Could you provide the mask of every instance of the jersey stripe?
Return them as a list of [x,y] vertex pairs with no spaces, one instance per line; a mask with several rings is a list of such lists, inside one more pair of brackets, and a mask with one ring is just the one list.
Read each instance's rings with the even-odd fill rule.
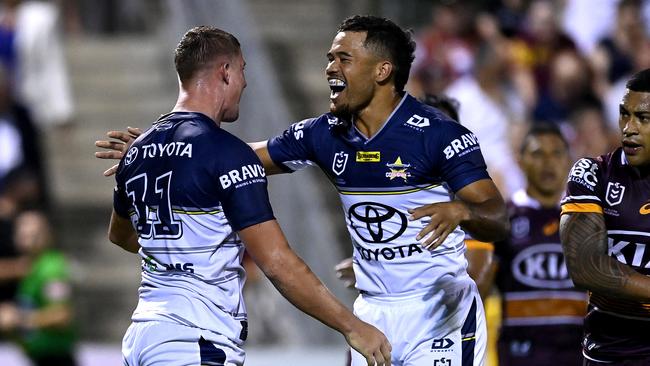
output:
[[493,243],[486,242],[482,242],[474,239],[466,239],[465,242],[466,247],[471,250],[474,249],[481,249],[490,251],[494,251],[494,247]]
[[562,205],[562,214],[573,213],[598,213],[603,214],[603,209],[600,205],[593,203],[566,203]]

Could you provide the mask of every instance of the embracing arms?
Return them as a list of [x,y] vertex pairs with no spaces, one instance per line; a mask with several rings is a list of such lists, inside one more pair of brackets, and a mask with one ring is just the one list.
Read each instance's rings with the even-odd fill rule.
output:
[[[108,131],[107,136],[114,140],[100,140],[95,142],[96,147],[107,149],[106,151],[100,151],[95,153],[96,157],[102,159],[113,159],[120,160],[130,145],[143,132],[138,128],[127,127],[127,131]],[[248,144],[255,152],[262,163],[267,175],[271,175],[283,173],[285,172],[274,163],[269,154],[267,146],[267,141],[261,141],[248,143]],[[106,176],[114,175],[118,166],[117,163],[102,173]]]
[[299,309],[304,312],[343,334],[350,345],[366,357],[368,365],[390,365],[390,355],[391,347],[384,335],[374,327],[359,320],[341,303],[336,299],[295,252],[290,248],[279,226],[275,220],[271,220],[259,224],[253,225],[239,231],[239,235],[251,257],[282,295]]

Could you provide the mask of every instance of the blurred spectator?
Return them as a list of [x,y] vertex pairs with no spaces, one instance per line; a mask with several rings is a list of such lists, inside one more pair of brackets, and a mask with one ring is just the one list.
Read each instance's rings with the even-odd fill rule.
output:
[[0,329],[6,332],[13,332],[13,336],[36,366],[47,365],[55,365],[60,366],[75,365],[74,354],[75,337],[72,325],[71,291],[69,270],[65,259],[61,253],[50,247],[52,243],[51,229],[46,217],[42,213],[35,211],[23,212],[15,221],[15,243],[18,250],[30,258],[32,263],[28,273],[19,285],[16,303],[5,303],[0,306]]
[[603,99],[605,100],[607,122],[611,129],[618,131],[619,129],[618,123],[619,115],[619,106],[626,89],[626,83],[634,73],[645,69],[650,68],[650,40],[645,40],[636,45],[635,51],[633,54],[634,67],[630,73],[620,78],[614,83],[610,85]]
[[574,160],[584,157],[600,156],[611,150],[618,143],[617,132],[610,129],[606,122],[602,105],[596,100],[590,102],[588,101],[574,108],[571,114],[570,121],[573,132],[569,138],[572,149]]
[[611,32],[613,28],[617,4],[622,0],[563,0],[560,2],[556,1],[558,3],[564,3],[562,14],[562,27],[566,33],[576,44],[578,48],[583,55],[588,55],[592,54],[599,41],[605,36]]
[[525,19],[528,2],[528,0],[493,0],[488,2],[486,10],[495,16],[500,31],[505,37],[510,38],[516,36],[522,28]]
[[471,7],[457,2],[446,2],[432,6],[432,21],[427,28],[423,30],[416,40],[417,45],[415,53],[415,58],[411,71],[411,77],[407,88],[411,94],[417,97],[422,97],[426,94],[439,94],[455,79],[471,70],[473,57],[470,44],[465,37],[470,28],[469,18],[471,18]]
[[549,72],[547,88],[543,90],[539,97],[538,101],[533,113],[534,120],[549,121],[562,124],[567,123],[572,108],[586,100],[591,100],[595,98],[592,91],[592,87],[593,77],[587,60],[578,53],[571,50],[567,50],[557,53],[551,58],[548,66]]
[[4,67],[0,67],[0,190],[2,189],[4,177],[13,169],[17,168],[23,161],[23,146],[21,134],[17,125],[17,121],[11,107],[11,99],[9,93],[9,87],[6,78],[6,74],[4,71]]
[[54,2],[26,0],[3,0],[4,7],[0,13],[0,25],[3,44],[0,49],[5,50],[2,54],[3,60],[13,78],[12,82],[16,100],[27,107],[38,126],[45,127],[64,124],[71,121],[73,110],[71,95],[60,36],[59,25],[59,10]]
[[557,18],[558,8],[554,1],[534,0],[529,6],[524,27],[519,36],[513,40],[511,50],[514,61],[519,67],[532,73],[536,82],[538,95],[549,87],[549,63],[557,53],[568,50],[576,50],[574,42],[560,29]]
[[33,204],[34,200],[38,197],[38,193],[36,181],[33,175],[26,170],[20,169],[16,169],[4,177],[4,184],[0,189],[0,302],[11,300],[15,298],[18,281],[26,275],[29,268],[29,259],[19,253],[16,249],[14,243],[14,221],[20,210]]
[[622,0],[618,5],[616,16],[616,23],[612,33],[606,36],[600,40],[594,52],[591,56],[591,63],[597,79],[599,82],[598,89],[601,93],[605,91],[608,85],[618,80],[631,74],[634,69],[634,54],[641,43],[649,41],[643,24],[642,11],[642,0]]
[[458,100],[461,106],[459,116],[465,126],[477,136],[481,144],[481,149],[491,176],[505,197],[523,187],[524,180],[515,160],[510,138],[511,129],[518,128],[516,121],[523,120],[524,109],[520,99],[505,85],[507,66],[505,59],[506,53],[495,49],[492,45],[484,44],[479,50],[475,58],[474,72],[458,79],[446,89],[445,94]]

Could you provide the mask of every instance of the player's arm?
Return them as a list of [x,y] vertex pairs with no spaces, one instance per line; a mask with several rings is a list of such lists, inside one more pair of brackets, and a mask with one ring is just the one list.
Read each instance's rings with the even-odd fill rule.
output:
[[485,299],[489,294],[493,286],[497,268],[496,260],[494,262],[494,245],[491,243],[480,242],[475,240],[466,240],[467,249],[465,252],[465,256],[468,262],[468,266],[467,271],[469,275],[476,283],[482,299]]
[[465,186],[456,192],[456,199],[450,202],[436,203],[409,210],[411,221],[427,216],[431,217],[431,221],[415,238],[419,240],[426,238],[423,245],[431,250],[443,242],[450,233],[459,225],[476,239],[485,242],[492,242],[504,239],[509,231],[509,222],[507,218],[506,206],[498,190],[491,179],[481,179]]
[[109,240],[113,243],[130,252],[137,254],[140,247],[137,234],[132,225],[130,220],[123,217],[113,211],[111,217],[108,234]]
[[483,179],[465,186],[456,193],[457,202],[465,206],[466,212],[463,219],[460,224],[464,230],[471,234],[474,239],[486,242],[493,242],[505,239],[509,231],[510,227],[505,203],[501,195],[496,186],[491,179]]
[[[121,159],[129,146],[138,136],[142,134],[142,129],[128,127],[126,131],[108,131],[107,136],[112,140],[99,140],[95,142],[95,146],[106,150],[95,152],[95,157],[100,159],[117,160]],[[263,141],[247,143],[255,152],[263,164],[267,175],[284,173],[285,171],[274,163],[269,154],[267,146],[267,140]],[[118,165],[116,164],[103,172],[104,176],[110,176],[116,173]]]
[[595,212],[571,212],[562,215],[560,223],[560,235],[568,271],[575,285],[588,290],[615,297],[620,297],[642,301],[650,301],[650,278],[637,272],[632,268],[621,263],[608,255],[607,232],[603,215]]
[[320,281],[303,261],[290,248],[279,226],[275,220],[271,220],[247,227],[239,231],[239,235],[251,257],[283,296],[299,309],[343,334],[350,345],[366,357],[369,365],[389,365],[391,347],[384,335],[374,327],[359,320],[341,303],[330,292]]
[[262,163],[263,166],[267,175],[272,175],[276,174],[285,173],[283,169],[276,165],[270,156],[268,149],[268,142],[266,139],[265,141],[253,142],[247,143],[255,152]]

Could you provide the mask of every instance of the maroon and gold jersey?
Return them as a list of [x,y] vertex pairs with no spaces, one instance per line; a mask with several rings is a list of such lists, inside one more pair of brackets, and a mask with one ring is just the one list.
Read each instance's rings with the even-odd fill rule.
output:
[[[566,195],[562,202],[562,214],[571,213],[598,213],[604,216],[608,240],[608,255],[644,275],[650,275],[650,248],[645,248],[650,246],[650,176],[644,176],[635,168],[629,165],[621,148],[597,158],[582,158],[575,163],[569,175]],[[650,329],[650,303],[624,299],[591,292],[590,301],[591,310],[585,321],[585,339],[583,343],[585,357],[599,360],[635,356],[650,357],[650,341],[642,340],[647,337],[642,334],[642,339],[631,333],[630,328],[623,332],[624,322]],[[621,339],[621,335],[627,339]]]
[[[604,214],[608,240],[608,255],[646,275],[650,275],[650,248],[646,249],[650,244],[650,177],[641,177],[637,170],[628,165],[621,148],[611,153],[594,159],[584,158],[577,161],[570,172],[566,196],[562,202],[562,213],[590,212]],[[650,304],[618,298],[613,298],[592,292],[590,303],[600,310],[627,317],[637,317],[644,320],[650,320]]]
[[581,365],[580,346],[582,335],[582,323],[587,310],[587,295],[585,291],[577,290],[570,278],[566,267],[559,236],[560,206],[544,207],[537,201],[529,196],[523,190],[515,193],[508,205],[509,217],[511,225],[510,235],[506,241],[495,244],[495,253],[499,261],[496,283],[502,296],[502,325],[498,342],[500,364],[512,366],[517,365],[548,365],[548,355],[553,354],[556,365]]

